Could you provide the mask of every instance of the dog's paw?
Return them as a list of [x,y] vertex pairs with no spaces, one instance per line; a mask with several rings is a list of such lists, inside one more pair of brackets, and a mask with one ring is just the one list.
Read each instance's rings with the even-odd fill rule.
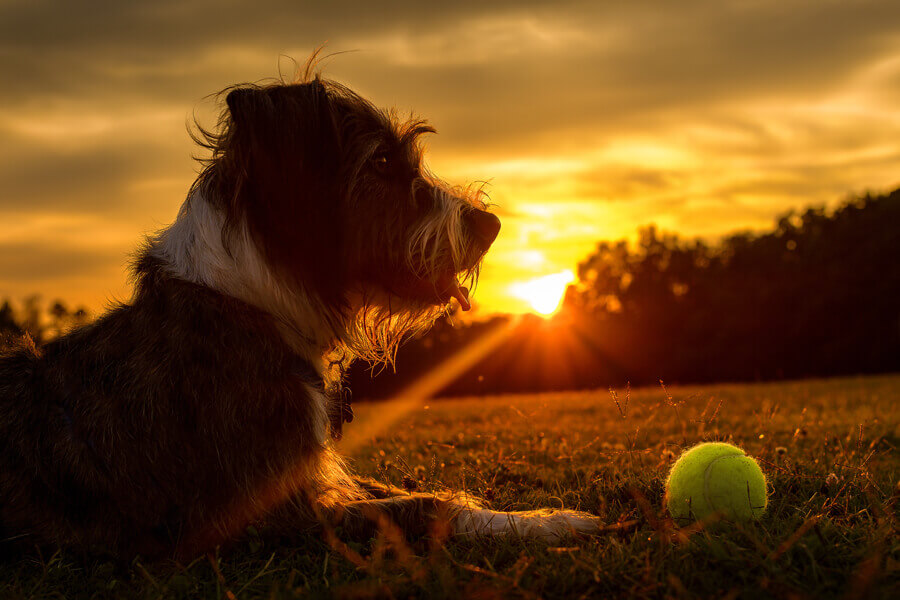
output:
[[514,535],[529,538],[541,539],[551,542],[558,542],[578,534],[590,534],[599,532],[603,525],[602,520],[598,517],[578,511],[544,509],[531,511],[501,512],[478,508],[465,508],[458,514],[455,523],[456,535],[480,535],[491,536]]

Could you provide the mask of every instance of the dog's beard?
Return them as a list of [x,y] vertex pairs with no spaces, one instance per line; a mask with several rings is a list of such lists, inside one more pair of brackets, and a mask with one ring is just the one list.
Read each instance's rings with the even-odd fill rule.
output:
[[353,358],[359,358],[375,365],[392,365],[399,345],[408,336],[422,333],[430,327],[432,323],[447,311],[446,305],[429,305],[423,302],[410,303],[394,295],[381,291],[370,290],[361,294],[359,298],[359,306],[348,323],[342,339],[343,346],[351,353]]
[[482,188],[450,188],[431,179],[427,181],[427,193],[433,196],[435,210],[403,232],[402,237],[382,248],[381,263],[392,266],[377,273],[375,280],[362,285],[348,300],[354,309],[345,340],[347,348],[356,356],[372,363],[392,364],[398,347],[405,337],[422,333],[450,309],[450,298],[455,298],[463,310],[470,309],[469,292],[475,287],[484,250],[478,248],[465,226],[464,215],[476,207],[484,208]]

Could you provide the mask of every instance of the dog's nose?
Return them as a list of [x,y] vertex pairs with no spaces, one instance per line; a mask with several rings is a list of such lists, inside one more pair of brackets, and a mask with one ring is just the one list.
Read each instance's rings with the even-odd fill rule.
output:
[[485,211],[477,209],[467,214],[469,226],[477,239],[486,249],[491,245],[496,238],[501,227],[501,222],[495,215]]

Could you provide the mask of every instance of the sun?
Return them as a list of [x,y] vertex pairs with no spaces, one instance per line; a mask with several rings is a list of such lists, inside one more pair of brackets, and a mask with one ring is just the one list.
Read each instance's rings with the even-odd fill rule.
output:
[[529,302],[534,311],[542,315],[548,316],[554,314],[559,308],[568,284],[575,280],[574,274],[570,269],[539,277],[523,282],[515,283],[509,286],[509,291],[511,295],[525,300]]

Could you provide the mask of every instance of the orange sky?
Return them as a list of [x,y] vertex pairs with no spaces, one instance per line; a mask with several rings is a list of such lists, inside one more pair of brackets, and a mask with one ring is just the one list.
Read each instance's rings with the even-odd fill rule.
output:
[[[460,2],[429,6],[419,2],[357,3],[240,2],[183,0],[146,3],[85,1],[77,3],[9,0],[0,2],[0,293],[18,300],[33,292],[98,309],[108,300],[128,298],[124,265],[142,235],[172,221],[196,170],[185,123],[195,114],[209,125],[213,112],[207,95],[229,85],[277,75],[280,54],[302,61],[322,42],[330,52],[352,51],[325,62],[325,75],[350,85],[377,103],[426,116],[440,133],[428,139],[430,167],[453,183],[485,180],[504,226],[486,264],[476,296],[480,313],[529,310],[528,302],[514,295],[528,280],[575,269],[600,239],[629,236],[648,222],[685,235],[716,236],[739,229],[768,227],[778,213],[812,204],[833,204],[856,192],[886,190],[900,183],[900,1],[771,0],[600,3]],[[292,64],[282,58],[280,68],[290,73]]]

